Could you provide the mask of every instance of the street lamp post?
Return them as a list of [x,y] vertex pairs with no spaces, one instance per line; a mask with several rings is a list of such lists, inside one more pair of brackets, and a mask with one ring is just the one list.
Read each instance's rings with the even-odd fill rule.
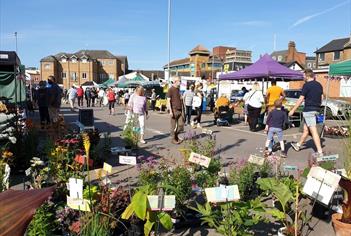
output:
[[168,0],[168,82],[170,82],[170,40],[171,24],[171,0]]
[[16,50],[16,55],[17,53],[17,49],[18,51],[17,44],[17,32],[14,32],[15,40],[15,44],[16,48],[15,46]]

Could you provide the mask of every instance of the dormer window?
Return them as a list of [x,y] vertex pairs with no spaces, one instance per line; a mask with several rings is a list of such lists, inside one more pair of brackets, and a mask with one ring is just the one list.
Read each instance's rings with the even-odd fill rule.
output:
[[67,61],[67,57],[64,55],[62,55],[61,58],[61,62],[64,63]]
[[81,62],[83,63],[87,63],[88,61],[88,57],[85,55],[84,54],[81,58]]
[[77,58],[74,54],[71,58],[71,62],[73,63],[77,63]]

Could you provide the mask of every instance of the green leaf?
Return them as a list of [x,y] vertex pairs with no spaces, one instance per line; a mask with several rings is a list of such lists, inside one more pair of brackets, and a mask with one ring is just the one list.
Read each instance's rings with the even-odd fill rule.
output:
[[284,220],[285,218],[285,213],[277,209],[273,209],[269,210],[266,212],[279,220]]
[[145,220],[146,213],[147,209],[147,196],[144,192],[139,190],[140,191],[136,192],[132,199],[132,206],[137,217],[141,219],[141,220]]
[[159,220],[162,225],[165,229],[170,230],[173,226],[173,224],[171,218],[169,214],[164,212],[160,212],[158,215]]
[[128,206],[123,213],[122,212],[121,218],[124,219],[128,220],[132,215],[134,211],[132,203],[128,205]]
[[146,223],[144,225],[144,235],[147,236],[149,235],[155,222],[146,221]]

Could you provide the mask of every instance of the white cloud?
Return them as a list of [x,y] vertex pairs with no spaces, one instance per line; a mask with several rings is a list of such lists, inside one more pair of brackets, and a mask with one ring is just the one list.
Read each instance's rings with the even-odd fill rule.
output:
[[338,8],[348,4],[351,4],[351,1],[349,0],[340,3],[330,8],[324,10],[320,12],[315,13],[301,18],[299,19],[288,28],[291,29],[297,26],[310,20],[314,18],[322,15],[332,11]]

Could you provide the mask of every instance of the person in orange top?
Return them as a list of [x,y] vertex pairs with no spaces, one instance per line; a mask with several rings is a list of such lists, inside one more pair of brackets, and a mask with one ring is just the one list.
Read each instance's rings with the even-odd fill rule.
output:
[[217,109],[222,106],[229,106],[230,104],[230,102],[228,98],[223,94],[222,96],[218,98],[215,104],[215,106]]
[[274,109],[274,102],[277,100],[281,100],[282,102],[285,97],[285,94],[283,89],[280,87],[276,85],[276,81],[274,80],[272,81],[271,82],[271,86],[272,87],[268,88],[266,98],[266,102],[268,110],[268,112],[269,112]]
[[[275,108],[274,104],[276,100],[284,101],[285,95],[284,89],[276,85],[276,81],[274,80],[272,80],[271,82],[271,86],[272,87],[268,88],[266,96],[266,101],[267,115]],[[266,129],[268,129],[268,125],[266,125]]]

